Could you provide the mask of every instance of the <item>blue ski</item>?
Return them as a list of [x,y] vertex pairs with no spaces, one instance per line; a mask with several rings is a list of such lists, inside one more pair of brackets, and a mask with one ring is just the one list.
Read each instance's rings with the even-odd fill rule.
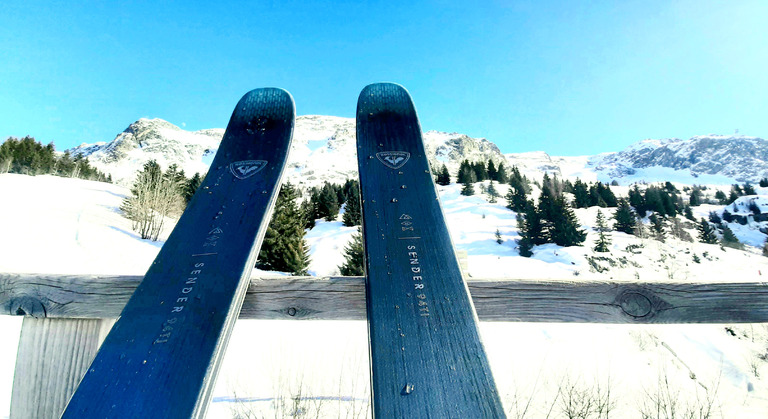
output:
[[423,145],[420,126],[414,106],[407,91],[397,84],[382,83],[367,86],[360,94],[357,109],[357,148],[361,190],[366,266],[366,281],[374,418],[497,418],[505,416],[478,331],[476,314],[456,258]]
[[250,91],[237,104],[208,174],[106,339],[65,410],[62,418],[203,418],[210,400],[217,372],[245,295],[251,273],[274,206],[292,137],[295,115],[293,99],[286,91],[274,87]]

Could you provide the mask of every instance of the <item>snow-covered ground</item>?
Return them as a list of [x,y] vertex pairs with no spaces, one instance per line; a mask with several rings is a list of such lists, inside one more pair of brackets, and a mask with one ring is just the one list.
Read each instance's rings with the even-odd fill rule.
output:
[[[713,417],[760,418],[768,413],[767,349],[768,329],[767,325],[668,325],[664,326],[482,323],[481,330],[501,395],[510,418],[523,417],[563,417],[562,408],[569,401],[606,400],[606,389],[610,388],[611,417],[640,417],[640,411],[661,399],[677,403],[678,413],[712,403]],[[610,254],[594,254],[596,208],[575,211],[589,234],[584,247],[537,246],[531,259],[519,257],[514,243],[518,235],[514,213],[504,208],[503,200],[491,205],[484,196],[461,197],[458,184],[439,188],[455,247],[468,253],[468,274],[474,278],[561,278],[565,280],[600,279],[656,281],[763,281],[762,272],[768,272],[768,260],[754,246],[742,251],[669,239],[664,243],[613,232]],[[355,321],[298,322],[238,321],[214,393],[209,418],[232,418],[239,409],[256,410],[269,417],[304,412],[307,416],[334,417],[366,417],[368,401],[368,348],[365,322]],[[140,240],[118,210],[127,189],[114,185],[46,176],[36,177],[0,174],[0,227],[6,239],[0,242],[0,272],[144,274],[162,244]],[[341,226],[341,222],[320,222],[306,235],[312,254],[311,274],[334,275],[343,261],[343,249],[356,229]],[[0,316],[0,328],[7,340],[0,348],[0,419],[8,416],[20,318]],[[765,237],[755,223],[731,228],[747,245],[761,246]],[[610,269],[595,273],[587,259],[596,256],[610,257],[616,266],[603,259],[592,262]],[[697,219],[725,207],[708,205],[695,208]],[[498,229],[504,242],[496,243],[494,234]],[[763,196],[742,198],[747,206],[748,199],[768,200]],[[302,395],[297,407],[289,397]],[[613,211],[601,209],[609,220]],[[503,195],[505,185],[496,185]]]

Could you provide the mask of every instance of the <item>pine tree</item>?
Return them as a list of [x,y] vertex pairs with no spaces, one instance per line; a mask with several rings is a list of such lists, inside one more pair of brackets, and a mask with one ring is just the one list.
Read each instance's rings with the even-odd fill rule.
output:
[[200,173],[195,173],[192,178],[187,181],[184,187],[183,192],[184,202],[188,204],[195,193],[202,183],[204,178]]
[[440,185],[445,186],[450,184],[450,174],[445,164],[443,164],[440,172],[437,176],[436,183]]
[[471,179],[471,175],[473,172],[472,168],[468,160],[463,160],[460,165],[459,170],[457,174],[457,183],[464,184],[468,182],[474,182]]
[[755,195],[757,194],[753,186],[748,182],[747,181],[744,185],[743,190],[744,195]]
[[634,209],[637,214],[641,217],[645,217],[647,210],[644,196],[639,189],[639,185],[634,185],[634,187],[629,190],[629,203]]
[[489,180],[494,180],[498,181],[498,171],[494,163],[490,158],[487,164],[487,176]]
[[306,275],[309,264],[309,248],[304,238],[306,233],[304,228],[305,220],[296,203],[298,196],[296,189],[287,181],[282,186],[278,195],[273,213],[261,248],[256,266],[260,269],[265,270],[283,272],[289,272],[295,275]]
[[765,177],[760,179],[759,184],[760,187],[768,187],[768,178]]
[[566,247],[579,245],[586,240],[586,232],[581,229],[577,218],[573,210],[566,201],[564,196],[561,195],[554,200],[554,216],[551,220],[550,229],[550,240],[560,246]]
[[345,211],[343,215],[343,225],[348,227],[357,225],[361,225],[362,219],[359,187],[356,186],[348,191],[348,195],[346,201]]
[[497,227],[495,234],[495,239],[498,244],[502,244],[503,242],[503,240],[500,232],[498,228]]
[[609,252],[609,246],[611,243],[610,237],[605,234],[609,230],[605,218],[600,210],[598,210],[596,218],[596,229],[598,232],[598,238],[595,245],[594,250],[597,252]]
[[590,198],[588,186],[579,179],[577,178],[573,185],[574,205],[575,208],[588,208],[590,205]]
[[317,207],[318,217],[330,222],[335,221],[338,215],[340,207],[335,188],[329,182],[325,182],[319,193]]
[[494,185],[493,180],[491,180],[489,185],[486,191],[490,198],[488,203],[495,203],[497,202],[497,198],[499,195]]
[[465,196],[471,196],[475,193],[473,185],[471,181],[466,181],[463,185],[463,186],[460,193]]
[[516,217],[518,229],[520,233],[520,239],[518,242],[518,246],[519,254],[524,257],[531,257],[533,254],[532,250],[533,246],[533,241],[531,235],[531,231],[530,220],[526,216],[519,212]]
[[345,261],[343,265],[339,267],[340,272],[342,276],[364,276],[364,250],[361,230],[359,227],[355,234],[353,234],[351,240],[344,249],[344,253]]
[[664,217],[654,214],[649,217],[649,221],[651,222],[651,231],[654,239],[661,242],[665,242],[665,232]]
[[722,224],[722,234],[723,236],[721,242],[722,246],[738,249],[743,249],[743,244],[741,243],[727,224]]
[[727,196],[725,194],[722,190],[717,190],[714,196],[716,200],[717,199],[719,204],[722,205],[726,205],[728,200]]
[[618,207],[614,216],[615,222],[614,229],[628,234],[633,234],[634,232],[636,215],[627,201],[628,200],[621,198],[618,203]]
[[497,173],[497,180],[498,182],[503,184],[508,182],[508,176],[507,171],[502,161],[501,163],[500,161]]
[[715,234],[714,229],[706,219],[702,218],[697,227],[699,234],[699,238],[700,242],[708,244],[717,244],[718,242],[717,236]]

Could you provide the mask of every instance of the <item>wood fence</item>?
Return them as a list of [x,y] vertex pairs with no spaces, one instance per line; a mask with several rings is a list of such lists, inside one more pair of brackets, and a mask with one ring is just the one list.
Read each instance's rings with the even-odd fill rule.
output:
[[[58,418],[97,351],[100,343],[141,280],[139,276],[0,274],[0,314],[24,316],[14,378],[10,418]],[[626,324],[716,323],[768,323],[768,283],[653,283],[556,280],[495,280],[469,279],[468,285],[480,321],[601,323]],[[253,279],[239,317],[247,319],[325,320],[365,320],[365,290],[363,277],[288,277],[272,279]]]

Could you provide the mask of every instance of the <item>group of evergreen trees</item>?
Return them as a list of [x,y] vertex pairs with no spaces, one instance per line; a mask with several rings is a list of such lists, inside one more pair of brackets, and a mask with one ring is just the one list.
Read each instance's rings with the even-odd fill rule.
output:
[[45,146],[28,136],[21,139],[10,137],[0,145],[0,173],[14,173],[30,175],[52,175],[85,179],[112,183],[111,175],[106,175],[89,165],[88,160],[80,155],[73,156],[67,151],[60,155],[56,153],[53,142]]
[[[342,218],[344,226],[360,226],[362,221],[359,185],[358,180],[347,180],[343,186],[326,182],[321,186],[311,188],[307,192],[309,197],[299,204],[300,192],[290,183],[283,184],[261,249],[257,265],[260,269],[284,272],[290,272],[295,275],[306,275],[310,261],[308,252],[309,248],[304,238],[307,230],[314,228],[317,219],[336,221],[342,205],[345,211]],[[362,234],[358,231],[344,250],[346,263],[340,267],[341,275],[362,275],[363,268]]]
[[532,246],[548,243],[554,243],[563,247],[578,245],[586,239],[586,232],[582,230],[573,210],[562,192],[557,190],[557,184],[545,173],[540,196],[536,205],[532,200],[526,200],[524,204],[516,202],[514,193],[510,205],[522,206],[518,210],[518,222],[521,238],[519,245],[520,255],[528,257],[532,256]]

